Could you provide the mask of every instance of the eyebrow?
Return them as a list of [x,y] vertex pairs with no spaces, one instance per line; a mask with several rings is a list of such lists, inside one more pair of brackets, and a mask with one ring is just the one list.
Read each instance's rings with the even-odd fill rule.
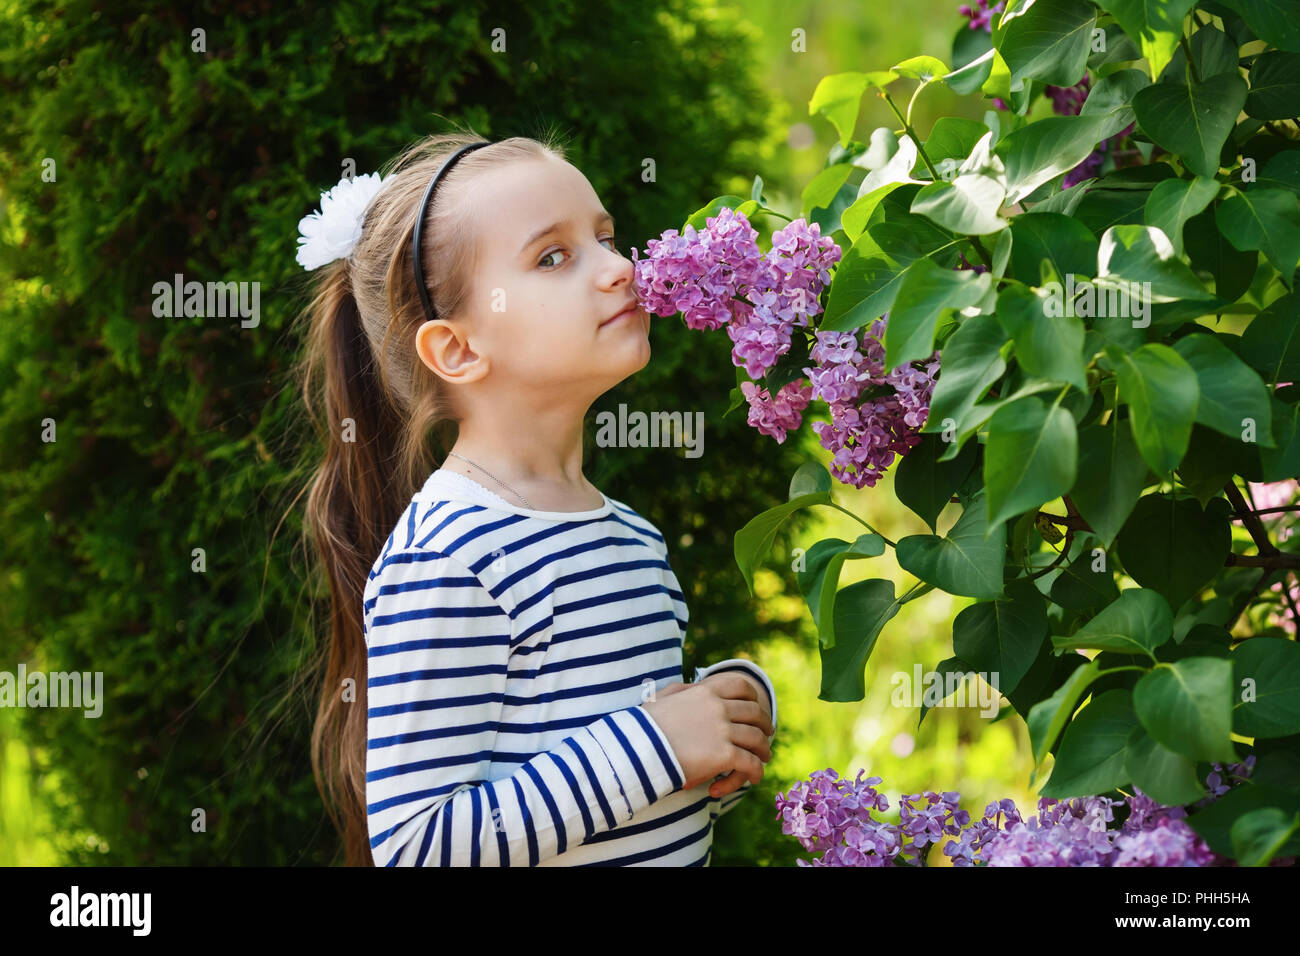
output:
[[[520,249],[520,255],[541,239],[561,229],[570,224],[571,220],[559,220],[536,231],[528,238]],[[604,209],[595,217],[594,222],[608,220],[612,226],[616,228],[615,218]]]

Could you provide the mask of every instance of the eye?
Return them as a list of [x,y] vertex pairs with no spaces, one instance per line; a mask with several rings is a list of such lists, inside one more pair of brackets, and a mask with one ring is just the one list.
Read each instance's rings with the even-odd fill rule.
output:
[[[618,244],[621,237],[617,235],[603,237],[598,241],[605,242],[613,242],[611,249],[615,252],[619,252]],[[548,259],[560,253],[562,249],[556,249],[544,254],[537,264],[540,266]],[[547,272],[559,267],[557,266],[552,266],[550,267],[544,267]]]

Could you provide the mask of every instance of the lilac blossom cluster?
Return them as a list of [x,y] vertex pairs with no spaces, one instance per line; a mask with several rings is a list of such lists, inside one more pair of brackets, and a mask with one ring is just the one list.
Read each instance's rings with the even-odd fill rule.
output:
[[[989,803],[981,819],[972,822],[969,812],[960,808],[960,792],[926,792],[900,796],[899,824],[873,818],[870,811],[888,811],[889,800],[874,788],[883,779],[860,770],[856,780],[841,779],[830,767],[776,796],[775,804],[784,834],[796,837],[805,849],[821,856],[811,861],[797,860],[799,866],[869,866],[922,865],[926,849],[951,835],[941,851],[957,866],[1233,866],[1235,861],[1214,853],[1186,822],[1187,808],[1161,805],[1136,787],[1123,801],[1104,796],[1076,797],[1066,801],[1040,797],[1036,815],[1025,820],[1011,798]],[[1255,762],[1253,755],[1234,765],[1213,764],[1206,781],[1208,794],[1192,806],[1203,807],[1249,777]],[[1117,808],[1127,807],[1127,815],[1118,827],[1112,826]],[[1295,858],[1274,859],[1273,865],[1290,865]]]
[[924,362],[906,363],[890,371],[886,370],[883,337],[887,318],[877,319],[862,335],[861,348],[855,333],[818,332],[810,357],[817,365],[803,369],[810,379],[812,396],[829,404],[832,421],[812,424],[823,447],[832,452],[831,472],[839,481],[859,487],[873,487],[897,455],[904,455],[921,440],[918,431],[926,421],[940,361],[937,351]]
[[859,339],[852,333],[814,331],[809,318],[822,312],[818,299],[830,279],[830,268],[840,259],[840,249],[830,237],[821,237],[819,224],[796,220],[774,233],[768,253],[760,251],[756,232],[744,215],[725,207],[699,231],[689,224],[681,235],[673,229],[648,242],[645,259],[632,250],[638,297],[652,315],[669,316],[680,313],[688,329],[713,330],[725,327],[733,343],[732,361],[753,379],[762,379],[790,350],[795,327],[816,333],[803,375],[780,386],[774,397],[760,381],[743,382],[740,387],[749,408],[748,424],[781,443],[802,424],[804,412],[814,398],[830,406],[830,421],[813,424],[822,446],[834,454],[831,470],[838,480],[856,487],[873,486],[897,455],[905,454],[921,440],[917,432],[926,420],[939,362],[937,352],[924,362],[907,364],[888,372],[884,367],[883,333],[887,319],[878,319]]

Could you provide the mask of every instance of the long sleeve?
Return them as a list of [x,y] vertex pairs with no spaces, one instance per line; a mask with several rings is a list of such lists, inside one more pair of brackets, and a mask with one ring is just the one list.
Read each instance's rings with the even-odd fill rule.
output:
[[639,810],[684,787],[684,772],[662,730],[641,705],[614,711],[573,730],[560,744],[527,760],[510,777],[486,780],[500,733],[514,636],[511,616],[467,567],[449,555],[416,547],[387,553],[366,586],[367,702],[366,806],[371,849],[376,865],[471,866],[536,865],[631,819]]
[[[697,682],[715,673],[731,670],[740,670],[758,678],[766,690],[768,695],[773,725],[773,735],[767,738],[769,745],[774,738],[778,724],[778,715],[776,694],[768,675],[753,661],[742,659],[727,659],[696,670],[694,681]],[[711,807],[714,820],[729,811],[752,789],[752,784],[747,780],[740,788],[716,801]]]

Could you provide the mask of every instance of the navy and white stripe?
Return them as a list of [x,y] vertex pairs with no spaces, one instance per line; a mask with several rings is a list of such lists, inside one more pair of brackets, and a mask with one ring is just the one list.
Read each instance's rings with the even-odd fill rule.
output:
[[[706,783],[685,791],[684,772],[662,730],[641,705],[654,689],[682,680],[682,642],[690,615],[659,531],[627,505],[606,496],[603,507],[582,513],[543,512],[517,508],[466,477],[437,469],[412,501],[372,567],[364,595],[368,695],[366,797],[370,842],[375,865],[471,866],[708,865],[714,821],[749,791],[749,785],[719,800],[709,796]],[[776,719],[775,694],[765,673],[753,662],[734,659],[696,670],[696,681],[717,670],[741,667],[763,681]]]

